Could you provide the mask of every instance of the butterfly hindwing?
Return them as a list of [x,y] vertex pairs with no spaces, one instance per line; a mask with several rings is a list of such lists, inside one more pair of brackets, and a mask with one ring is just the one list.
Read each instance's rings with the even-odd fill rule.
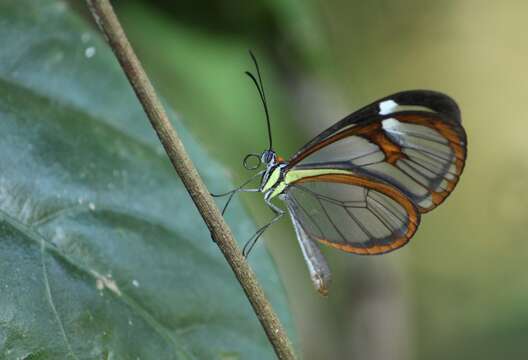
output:
[[303,229],[305,234],[313,239],[348,252],[368,255],[385,253],[396,249],[406,244],[416,230],[420,219],[420,215],[413,203],[400,191],[391,185],[380,183],[366,177],[359,177],[351,173],[325,173],[317,170],[301,170],[304,174],[290,183],[283,196],[289,210]]

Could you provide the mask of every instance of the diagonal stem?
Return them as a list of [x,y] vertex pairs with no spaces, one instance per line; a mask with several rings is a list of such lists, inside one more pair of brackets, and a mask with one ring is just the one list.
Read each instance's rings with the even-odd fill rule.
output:
[[234,239],[232,234],[194,166],[176,132],[170,123],[166,113],[158,98],[152,85],[133,50],[108,0],[86,0],[92,14],[122,67],[160,140],[173,166],[178,174],[220,249],[236,276],[279,359],[295,359],[291,344],[284,329],[266,297],[252,270],[244,258]]

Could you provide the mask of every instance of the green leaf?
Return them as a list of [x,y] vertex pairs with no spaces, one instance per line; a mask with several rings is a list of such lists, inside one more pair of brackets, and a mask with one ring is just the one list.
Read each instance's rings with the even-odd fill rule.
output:
[[[97,34],[75,16],[65,2],[48,0],[11,0],[0,3],[0,135],[0,358],[13,359],[267,359],[273,357],[273,352],[238,283],[210,236],[199,215],[161,148],[142,110],[111,52]],[[253,252],[251,262],[275,308],[291,334],[292,322],[279,277],[267,252],[261,245]],[[205,181],[219,190],[233,187],[222,168],[212,161],[171,114],[177,129]],[[255,226],[239,203],[235,203],[229,214],[235,235],[242,242],[255,231]]]

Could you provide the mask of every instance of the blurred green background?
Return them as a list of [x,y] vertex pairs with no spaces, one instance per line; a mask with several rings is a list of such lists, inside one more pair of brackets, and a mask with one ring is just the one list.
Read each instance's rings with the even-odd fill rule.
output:
[[[179,113],[210,154],[224,162],[226,170],[239,183],[250,175],[240,164],[244,154],[263,150],[266,145],[264,117],[255,88],[242,73],[253,68],[246,50],[254,49],[260,61],[271,111],[275,147],[286,159],[313,135],[364,104],[397,91],[418,88],[436,89],[454,97],[461,107],[469,145],[468,164],[457,188],[447,202],[423,218],[421,227],[408,246],[399,251],[379,257],[359,257],[325,249],[335,276],[329,298],[321,298],[312,288],[289,221],[285,219],[266,234],[259,246],[269,246],[282,274],[296,321],[303,359],[469,359],[528,358],[528,277],[525,273],[527,246],[524,226],[527,222],[528,194],[524,187],[528,179],[526,103],[528,99],[528,23],[528,1],[510,2],[405,0],[344,1],[261,0],[252,2],[225,0],[151,1],[114,1],[117,11],[139,55],[163,96]],[[260,225],[266,223],[272,214],[263,206],[262,195],[242,195]],[[211,192],[227,190],[221,182]]]

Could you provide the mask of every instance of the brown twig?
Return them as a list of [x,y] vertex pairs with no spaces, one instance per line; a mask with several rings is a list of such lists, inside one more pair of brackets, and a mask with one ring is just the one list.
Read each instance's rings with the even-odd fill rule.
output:
[[257,281],[254,273],[251,269],[237,246],[230,230],[220,213],[187,153],[175,130],[171,125],[165,111],[158,98],[152,85],[133,50],[108,0],[87,0],[90,10],[121,65],[172,163],[216,242],[236,276],[253,308],[255,313],[266,333],[279,359],[295,359],[291,344],[278,318]]

